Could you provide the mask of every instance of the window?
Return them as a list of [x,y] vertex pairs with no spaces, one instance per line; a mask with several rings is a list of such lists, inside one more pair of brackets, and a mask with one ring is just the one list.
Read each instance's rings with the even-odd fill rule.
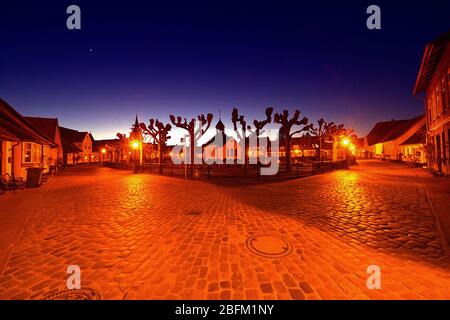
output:
[[27,143],[22,143],[22,162],[25,163],[40,163],[42,159],[42,146],[38,144],[25,142]]
[[433,91],[432,95],[430,107],[431,109],[431,121],[434,121],[436,117],[435,100],[435,94]]
[[447,71],[447,107],[450,108],[450,66]]
[[23,158],[22,162],[25,163],[32,163],[32,144],[30,143],[23,143],[23,150],[22,155],[23,153]]
[[442,157],[445,164],[447,158],[446,155],[447,151],[445,150],[447,149],[446,142],[446,136],[445,132],[446,131],[442,132]]
[[427,111],[428,123],[431,123],[432,119],[432,106],[430,97],[427,101]]
[[442,113],[442,105],[440,87],[438,83],[438,87],[436,89],[436,117],[439,117]]
[[446,81],[446,77],[444,76],[441,81],[442,102],[442,106],[443,112],[445,112],[449,106],[448,98],[447,85]]

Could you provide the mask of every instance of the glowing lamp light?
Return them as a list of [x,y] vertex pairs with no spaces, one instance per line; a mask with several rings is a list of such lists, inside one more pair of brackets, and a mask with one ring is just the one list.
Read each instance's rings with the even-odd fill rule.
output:
[[86,156],[83,158],[86,160],[89,158]]
[[297,149],[294,150],[295,154],[299,154],[300,151]]
[[133,141],[132,144],[132,148],[134,149],[138,149],[140,144],[139,143],[138,141]]
[[106,149],[104,148],[100,151],[104,154],[106,153]]
[[348,145],[349,143],[349,141],[346,137],[343,141],[344,146],[345,145]]

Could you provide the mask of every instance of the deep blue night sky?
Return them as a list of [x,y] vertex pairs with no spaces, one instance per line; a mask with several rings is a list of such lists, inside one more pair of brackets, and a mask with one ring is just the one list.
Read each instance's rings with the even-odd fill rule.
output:
[[[92,132],[96,138],[114,137],[117,131],[127,132],[136,112],[143,121],[153,116],[167,121],[169,112],[185,116],[222,109],[222,118],[228,121],[232,106],[236,106],[251,119],[255,116],[263,118],[265,106],[273,106],[277,110],[298,108],[313,121],[320,117],[344,123],[364,136],[376,121],[410,117],[423,113],[423,102],[411,95],[425,44],[450,28],[450,1],[321,1],[317,4],[305,5],[300,2],[266,1],[181,1],[120,1],[19,1],[0,2],[0,96],[24,115],[58,117],[61,125]],[[74,3],[81,7],[83,29],[72,32],[66,28],[66,7]],[[382,14],[382,30],[366,29],[366,7],[371,4],[379,4]]]

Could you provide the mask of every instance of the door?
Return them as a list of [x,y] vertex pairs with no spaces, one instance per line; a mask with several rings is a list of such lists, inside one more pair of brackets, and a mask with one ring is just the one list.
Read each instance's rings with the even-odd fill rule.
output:
[[436,143],[437,161],[437,167],[438,172],[442,172],[442,165],[441,148],[441,139],[439,134],[437,134],[436,137]]
[[0,140],[0,177],[2,176],[3,172],[3,168],[5,164],[6,159],[3,158],[6,158],[6,155],[3,154],[3,140]]

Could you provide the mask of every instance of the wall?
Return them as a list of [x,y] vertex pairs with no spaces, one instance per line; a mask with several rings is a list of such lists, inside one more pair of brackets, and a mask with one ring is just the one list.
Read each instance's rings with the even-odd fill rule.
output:
[[[434,170],[442,172],[446,174],[450,174],[450,147],[449,143],[450,123],[450,52],[450,43],[448,43],[445,52],[434,74],[426,91],[426,101],[427,123],[428,137],[426,142],[434,145],[434,153],[433,158],[430,164]],[[440,159],[441,167],[438,163],[438,157]],[[440,144],[438,147],[437,143],[440,139]],[[444,91],[442,83],[444,79]],[[442,92],[446,91],[445,96]]]

